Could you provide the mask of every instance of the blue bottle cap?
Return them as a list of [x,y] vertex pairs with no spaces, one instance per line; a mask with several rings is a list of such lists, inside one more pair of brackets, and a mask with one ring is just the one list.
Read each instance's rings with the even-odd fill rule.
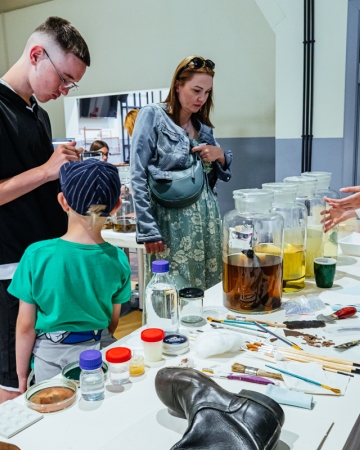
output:
[[157,260],[152,262],[152,272],[155,273],[164,273],[169,272],[169,262],[165,260]]
[[79,363],[80,368],[84,370],[93,370],[102,367],[103,362],[102,361],[102,355],[100,351],[98,350],[85,350],[80,354]]

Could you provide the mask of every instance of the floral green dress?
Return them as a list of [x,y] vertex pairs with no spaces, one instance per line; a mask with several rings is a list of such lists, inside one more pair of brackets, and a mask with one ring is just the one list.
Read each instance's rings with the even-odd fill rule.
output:
[[[159,227],[165,247],[165,252],[146,255],[146,285],[150,280],[152,275],[151,270],[151,264],[153,260],[160,259],[168,260],[170,264],[170,272],[178,289],[185,287],[197,287],[205,290],[220,282],[222,278],[221,218],[216,196],[206,181],[200,199],[189,207],[178,209],[168,209],[151,200],[151,206],[153,210],[155,219]],[[204,162],[204,167],[208,174],[212,169],[212,163]],[[190,139],[191,148],[205,141]]]

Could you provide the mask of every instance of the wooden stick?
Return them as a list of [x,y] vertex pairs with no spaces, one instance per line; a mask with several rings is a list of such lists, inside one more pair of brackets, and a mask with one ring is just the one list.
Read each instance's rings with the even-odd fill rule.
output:
[[258,320],[257,318],[255,319],[248,318],[246,317],[230,315],[226,315],[227,319],[232,320],[238,321],[253,322],[256,320],[258,323],[262,324],[266,324],[273,327],[286,328],[286,327],[287,326],[282,323],[273,322],[269,321]]
[[[337,358],[334,358],[323,355],[317,355],[308,352],[302,351],[301,354],[303,355],[315,357],[318,359],[323,359],[321,360],[337,363],[351,366],[360,367],[360,364],[350,361]],[[261,347],[266,347],[267,349],[271,349],[274,351],[278,351],[282,353],[285,352],[296,353],[297,355],[298,351],[283,347],[278,347],[266,344],[259,343]],[[257,346],[258,343],[257,343],[252,344]]]
[[[357,369],[355,369],[351,366],[347,365],[338,364],[321,360],[313,356],[307,356],[299,352],[289,353],[285,354],[281,352],[286,359],[295,361],[300,362],[314,362],[323,366],[324,367],[339,370],[344,372],[357,373]],[[264,348],[264,352],[260,350],[260,353],[265,353],[268,357],[269,355]]]

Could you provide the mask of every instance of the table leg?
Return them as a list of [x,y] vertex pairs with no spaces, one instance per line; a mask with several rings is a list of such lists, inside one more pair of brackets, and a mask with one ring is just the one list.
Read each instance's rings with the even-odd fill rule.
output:
[[143,310],[144,300],[144,292],[145,288],[144,283],[145,283],[144,274],[144,263],[145,265],[144,258],[144,249],[140,248],[137,248],[138,268],[139,289],[139,307],[142,311]]

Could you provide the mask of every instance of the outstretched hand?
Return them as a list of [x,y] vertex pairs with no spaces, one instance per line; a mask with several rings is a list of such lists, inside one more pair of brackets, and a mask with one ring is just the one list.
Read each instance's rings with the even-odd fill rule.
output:
[[345,198],[341,199],[331,199],[325,196],[324,199],[332,208],[341,209],[346,211],[358,209],[360,208],[360,186],[354,186],[352,187],[346,187],[339,190],[345,193],[354,193],[354,194]]
[[350,211],[347,211],[343,209],[337,208],[330,208],[332,209],[322,211],[320,215],[324,215],[324,217],[321,223],[325,224],[324,225],[324,232],[327,232],[334,227],[340,223],[351,218],[356,217],[357,217],[357,215],[354,210]]

